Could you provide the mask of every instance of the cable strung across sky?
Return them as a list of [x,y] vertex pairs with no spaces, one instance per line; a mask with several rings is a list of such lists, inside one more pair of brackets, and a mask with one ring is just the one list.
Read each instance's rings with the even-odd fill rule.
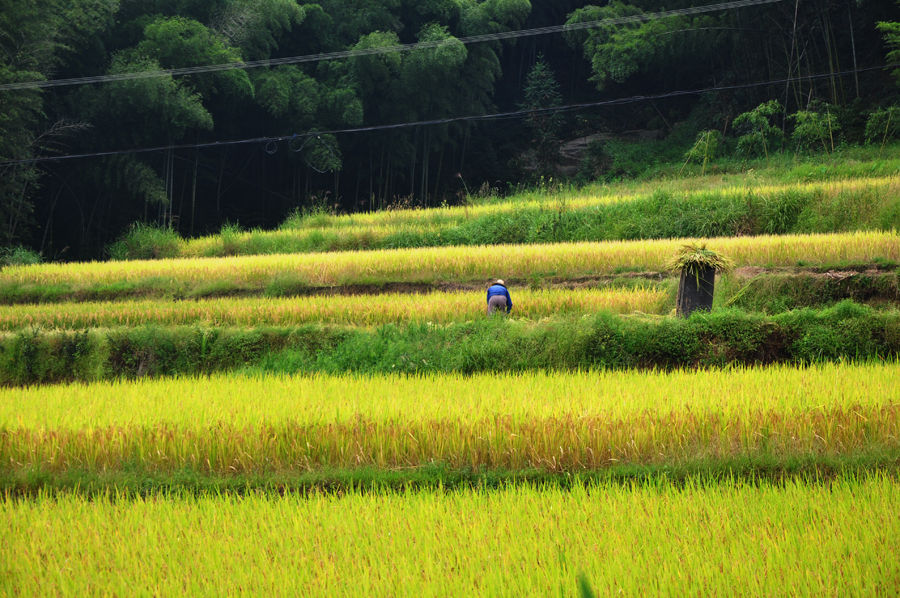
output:
[[900,63],[893,63],[884,65],[834,72],[799,76],[767,81],[705,88],[692,90],[678,90],[655,95],[636,96],[538,109],[532,109],[490,114],[472,115],[417,121],[295,134],[189,144],[161,146],[33,158],[13,161],[0,162],[0,167],[5,167],[28,164],[119,155],[190,149],[204,149],[239,145],[258,144],[269,146],[274,143],[302,140],[323,135],[349,134],[401,129],[423,126],[431,126],[461,122],[473,122],[514,118],[519,118],[530,115],[568,112],[598,107],[622,105],[637,102],[658,100],[677,97],[774,85],[782,85],[790,82],[815,80],[899,67]]
[[438,48],[446,44],[461,43],[465,45],[559,33],[565,33],[648,21],[679,16],[687,16],[777,3],[783,0],[735,0],[730,2],[666,11],[531,29],[494,33],[458,38],[372,48],[368,48],[271,59],[148,71],[112,74],[74,78],[0,84],[0,91],[51,88],[170,76],[181,76],[241,69],[247,69],[317,62]]

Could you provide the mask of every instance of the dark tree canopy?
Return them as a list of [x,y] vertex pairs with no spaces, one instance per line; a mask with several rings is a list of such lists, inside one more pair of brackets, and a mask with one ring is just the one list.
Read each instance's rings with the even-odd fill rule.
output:
[[[225,223],[272,227],[294,209],[317,205],[345,211],[376,209],[392,205],[434,205],[462,198],[461,174],[471,187],[517,185],[543,174],[534,164],[553,165],[560,142],[593,134],[648,128],[664,136],[678,126],[688,128],[689,146],[701,130],[727,130],[734,119],[767,101],[776,101],[785,110],[769,120],[764,139],[786,138],[787,115],[828,105],[827,115],[890,107],[897,95],[889,71],[843,72],[895,62],[898,50],[897,5],[893,0],[818,0],[775,4],[579,31],[465,45],[460,38],[702,5],[686,1],[630,0],[593,4],[571,0],[143,0],[0,0],[0,84],[149,71],[431,42],[426,50],[369,54],[342,59],[51,88],[0,91],[0,162],[151,147],[178,148],[60,161],[0,165],[0,245],[25,244],[52,258],[102,257],[105,247],[135,221],[167,225],[186,235],[216,231]],[[533,111],[561,105],[787,79],[796,81],[562,114]],[[456,117],[522,110],[520,118],[476,121],[452,120]],[[342,130],[447,119],[438,124],[349,133]],[[284,141],[196,147],[211,142],[279,137]],[[841,135],[865,134],[848,116]]]

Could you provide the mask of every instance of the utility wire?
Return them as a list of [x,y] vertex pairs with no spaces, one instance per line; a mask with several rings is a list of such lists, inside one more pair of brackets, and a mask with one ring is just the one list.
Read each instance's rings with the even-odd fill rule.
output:
[[66,160],[189,149],[203,149],[238,145],[257,144],[264,145],[267,153],[274,154],[270,149],[278,142],[302,140],[329,135],[350,134],[391,130],[465,122],[475,122],[504,119],[520,118],[526,116],[568,112],[598,107],[623,105],[637,102],[658,100],[678,97],[775,85],[788,84],[792,82],[814,80],[898,67],[900,62],[884,65],[827,73],[800,76],[760,82],[711,87],[692,90],[680,90],[654,95],[642,95],[592,102],[572,104],[562,106],[513,111],[490,114],[461,116],[401,123],[330,130],[280,136],[273,136],[209,142],[193,144],[172,145],[55,156],[50,156],[4,162],[0,162],[0,167],[47,162],[56,162]]
[[717,4],[666,11],[531,29],[486,34],[457,38],[373,48],[356,49],[343,51],[253,61],[228,63],[138,72],[120,73],[85,77],[0,84],[0,91],[49,88],[171,76],[179,76],[239,69],[246,69],[337,60],[354,57],[369,56],[437,48],[458,42],[465,45],[559,33],[579,31],[626,24],[646,22],[669,17],[694,15],[776,3],[783,0],[736,0]]

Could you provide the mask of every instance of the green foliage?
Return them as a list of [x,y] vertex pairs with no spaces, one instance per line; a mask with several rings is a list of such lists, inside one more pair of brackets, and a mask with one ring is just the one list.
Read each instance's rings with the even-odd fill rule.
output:
[[[136,55],[149,57],[165,68],[189,67],[194,65],[223,64],[241,62],[240,52],[226,45],[221,36],[195,20],[183,17],[159,17],[150,22],[144,29],[144,40],[135,47]],[[189,78],[187,84],[205,98],[218,94],[225,94],[234,100],[253,95],[253,88],[246,71],[239,69],[216,72]]]
[[734,310],[699,312],[689,318],[637,319],[600,314],[578,318],[556,318],[536,323],[497,318],[440,326],[426,324],[390,325],[373,330],[329,327],[315,325],[296,328],[264,328],[248,330],[186,327],[148,327],[69,333],[31,331],[0,338],[0,383],[9,385],[107,378],[195,374],[238,369],[290,372],[359,373],[496,372],[542,369],[569,370],[593,367],[615,368],[663,368],[783,362],[800,363],[900,357],[900,311],[878,311],[848,301],[824,310],[802,309],[767,318]]
[[825,105],[822,112],[816,111],[798,111],[790,117],[795,123],[792,139],[798,150],[813,151],[818,150],[820,145],[824,152],[833,152],[835,148],[835,142],[841,130],[841,125],[833,113],[830,106]]
[[300,5],[294,0],[231,0],[213,21],[213,28],[232,46],[241,48],[244,57],[253,60],[270,57],[272,51],[278,48],[284,36],[290,33],[294,27],[303,23],[306,15],[306,7]]
[[[900,63],[900,22],[895,21],[893,22],[879,22],[876,27],[883,35],[885,43],[888,48],[886,56],[886,62],[890,64],[895,64]],[[900,84],[900,68],[895,68],[892,73]]]
[[890,141],[900,139],[900,106],[896,105],[873,111],[866,122],[865,135],[867,143],[876,143],[882,145]]
[[[689,21],[681,18],[667,18],[632,24],[604,26],[592,29],[586,34],[582,33],[567,34],[570,45],[583,47],[584,54],[591,64],[593,75],[591,79],[601,91],[611,82],[621,83],[641,72],[658,69],[672,59],[673,50],[671,33],[689,26]],[[569,24],[591,21],[643,15],[644,11],[636,6],[615,1],[603,7],[590,6],[574,11],[568,20]]]
[[[435,214],[435,220],[425,225],[399,226],[380,232],[364,229],[348,232],[334,216],[334,206],[322,201],[294,211],[276,231],[234,237],[229,251],[240,255],[488,244],[502,242],[533,243],[756,235],[773,234],[847,232],[858,230],[888,230],[900,228],[900,206],[886,184],[838,186],[832,190],[827,185],[805,188],[801,185],[762,191],[755,189],[700,190],[687,192],[659,190],[614,204],[575,207],[553,193],[540,192],[526,198],[541,200],[544,205],[523,206],[490,214],[459,214],[452,217]],[[852,155],[844,151],[839,163],[819,162],[793,165],[787,178],[813,181],[854,172],[887,175],[896,171],[896,160],[854,165]],[[201,252],[185,244],[185,255],[225,255],[221,243],[204,243]]]
[[562,96],[559,89],[559,85],[549,65],[541,54],[528,74],[524,89],[524,101],[519,107],[529,111],[526,121],[532,132],[538,163],[544,165],[552,165],[558,160],[560,143],[559,136],[563,122],[562,114],[547,110],[562,105]]
[[736,117],[733,123],[733,128],[739,135],[737,147],[739,154],[746,156],[764,156],[768,159],[770,152],[780,149],[784,136],[782,130],[773,124],[775,118],[785,110],[777,100],[770,100]]
[[14,246],[12,247],[4,247],[0,248],[0,267],[13,266],[21,266],[38,264],[42,262],[42,256],[37,252],[21,246]]
[[702,165],[701,174],[705,173],[706,168],[710,160],[716,158],[720,153],[724,140],[722,134],[717,130],[707,130],[698,133],[697,138],[693,146],[685,153],[684,158],[686,163],[697,163]]
[[91,381],[103,378],[106,374],[106,358],[105,345],[101,336],[89,331],[77,332],[45,333],[38,330],[20,332],[0,342],[0,385],[20,385],[74,381]]
[[[0,94],[0,162],[61,153],[85,153],[297,134],[301,140],[310,132],[511,111],[520,101],[541,109],[559,104],[558,88],[545,64],[571,64],[573,52],[544,38],[523,44],[509,40],[463,45],[461,37],[624,16],[644,17],[654,11],[678,8],[640,2],[589,5],[577,2],[533,3],[526,0],[372,0],[301,2],[294,0],[30,0],[0,0],[0,83],[145,71],[387,47],[423,41],[437,44],[427,49],[245,70],[236,69],[185,76],[169,76]],[[409,205],[451,204],[465,191],[455,173],[464,174],[469,188],[515,186],[536,161],[516,154],[534,138],[540,166],[554,161],[556,140],[643,129],[640,142],[608,141],[585,162],[579,180],[636,176],[688,162],[706,173],[712,162],[712,137],[690,151],[699,130],[718,130],[754,96],[736,91],[676,99],[587,112],[561,123],[556,116],[532,114],[532,119],[451,122],[432,126],[342,136],[292,152],[281,143],[276,152],[261,156],[258,145],[203,146],[195,152],[147,153],[131,158],[9,166],[0,173],[0,245],[42,245],[51,256],[67,248],[67,259],[93,258],[123,226],[159,210],[159,219],[183,231],[214,230],[228,217],[268,225],[286,208],[329,193],[345,212],[408,201]],[[612,99],[770,78],[786,57],[779,38],[765,31],[790,31],[804,72],[836,72],[851,54],[868,58],[881,52],[883,33],[891,61],[896,53],[897,23],[884,23],[878,36],[864,36],[883,9],[854,10],[850,16],[856,38],[847,39],[845,6],[801,7],[795,31],[791,12],[769,7],[598,27],[568,34],[570,45],[588,61],[565,72],[565,96],[587,98],[596,85]],[[861,140],[864,123],[858,117],[877,94],[877,72],[859,73],[859,105],[833,108],[846,140]],[[816,79],[787,85],[781,101],[803,106],[808,93],[840,103],[848,94],[850,79]],[[768,155],[781,144],[769,115],[766,127],[750,127],[739,147],[743,156]],[[47,143],[49,134],[64,122],[79,124],[62,142]],[[648,140],[653,131],[673,131],[666,141]],[[528,68],[542,52],[547,56],[529,77]],[[250,189],[265,189],[266,199],[258,203]],[[560,169],[571,177],[573,164],[567,161]]]
[[309,167],[320,173],[339,171],[343,165],[340,147],[336,138],[333,134],[319,133],[313,133],[312,137],[308,138],[303,151],[303,155],[306,162]]
[[[118,8],[118,0],[79,0],[68,2],[57,0],[31,0],[27,2],[5,0],[0,3],[0,84],[42,80],[62,66],[64,59],[110,25],[113,12]],[[44,145],[56,126],[46,124],[43,94],[33,89],[0,92],[0,161],[27,160],[48,149]],[[4,223],[0,235],[0,244],[14,244],[26,239],[35,226],[32,218],[34,198],[40,190],[40,170],[33,164],[0,167],[0,222]]]
[[255,74],[256,101],[273,116],[290,123],[299,128],[312,126],[318,107],[319,86],[315,79],[294,66],[282,66]]
[[226,222],[221,227],[219,235],[221,239],[222,251],[221,255],[235,255],[238,251],[240,244],[240,238],[242,234],[242,230],[239,224],[235,223]]
[[900,276],[897,272],[869,273],[846,272],[840,275],[826,275],[814,273],[784,274],[766,274],[747,278],[735,275],[727,275],[720,278],[717,284],[717,294],[714,306],[734,307],[749,311],[773,314],[806,307],[821,307],[835,304],[847,299],[868,304],[888,306],[900,302]]
[[170,228],[137,222],[133,224],[130,229],[108,248],[108,253],[113,260],[129,260],[169,258],[178,256],[182,240],[178,233]]
[[104,161],[105,170],[103,174],[103,182],[110,189],[122,192],[148,205],[165,205],[169,203],[164,182],[155,170],[135,156],[126,154],[125,155],[111,156]]
[[[192,129],[209,130],[213,129],[213,117],[203,105],[201,96],[193,91],[181,81],[177,81],[170,76],[164,76],[112,82],[99,90],[100,97],[93,100],[93,118],[101,123],[106,119],[116,124],[118,134],[133,142],[143,143],[157,139],[180,140]],[[108,74],[114,74],[160,70],[161,66],[155,59],[147,58],[135,51],[124,51],[114,56]],[[132,127],[146,120],[153,120],[156,125],[150,137],[144,137],[146,129]],[[156,132],[161,129],[163,135]]]

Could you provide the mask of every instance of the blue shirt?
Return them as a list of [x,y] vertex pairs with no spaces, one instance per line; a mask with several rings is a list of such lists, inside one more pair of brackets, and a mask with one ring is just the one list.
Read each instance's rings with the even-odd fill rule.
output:
[[511,311],[512,307],[512,303],[510,295],[506,287],[502,285],[496,284],[487,289],[487,301],[490,301],[491,297],[501,295],[506,297],[507,303],[507,314]]

